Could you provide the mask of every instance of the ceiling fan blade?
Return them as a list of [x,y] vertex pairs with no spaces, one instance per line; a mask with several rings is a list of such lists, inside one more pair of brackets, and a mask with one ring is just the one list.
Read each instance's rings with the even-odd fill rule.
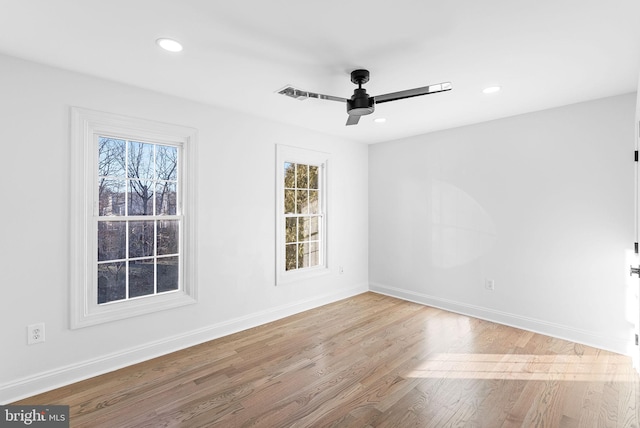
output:
[[380,95],[373,97],[376,104],[408,98],[424,95],[447,91],[451,90],[452,86],[450,82],[445,82],[441,83],[418,88],[401,91],[387,94]]
[[328,100],[341,102],[345,102],[348,100],[345,98],[315,93],[301,90],[288,86],[278,91],[279,94],[285,95],[296,99],[303,100],[308,98],[312,98]]
[[360,117],[361,116],[355,115],[349,115],[346,124],[346,126],[354,125],[358,124]]

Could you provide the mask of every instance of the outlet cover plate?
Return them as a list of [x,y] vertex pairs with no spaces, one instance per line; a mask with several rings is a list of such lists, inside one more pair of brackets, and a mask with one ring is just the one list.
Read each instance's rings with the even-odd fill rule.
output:
[[41,343],[45,341],[45,330],[44,323],[39,323],[35,324],[27,326],[27,342],[30,346],[32,344]]

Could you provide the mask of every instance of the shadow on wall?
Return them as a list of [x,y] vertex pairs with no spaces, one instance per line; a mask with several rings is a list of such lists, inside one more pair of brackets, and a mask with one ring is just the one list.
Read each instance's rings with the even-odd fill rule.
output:
[[433,265],[442,268],[451,268],[467,264],[487,253],[495,244],[497,238],[495,225],[487,212],[476,200],[463,190],[453,184],[438,180],[432,180],[430,200],[431,234],[431,256]]

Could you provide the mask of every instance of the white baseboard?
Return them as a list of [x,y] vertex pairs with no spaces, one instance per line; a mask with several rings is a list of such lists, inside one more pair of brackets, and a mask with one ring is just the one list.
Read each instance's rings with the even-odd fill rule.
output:
[[413,302],[501,324],[589,346],[629,356],[629,344],[625,340],[598,335],[588,331],[532,318],[450,300],[376,283],[370,283],[370,291]]
[[330,303],[363,293],[368,291],[368,284],[361,284],[352,288],[335,293],[328,294],[269,309],[178,335],[151,342],[100,357],[32,375],[0,386],[0,404],[7,404],[15,401],[70,384],[183,349],[283,318]]

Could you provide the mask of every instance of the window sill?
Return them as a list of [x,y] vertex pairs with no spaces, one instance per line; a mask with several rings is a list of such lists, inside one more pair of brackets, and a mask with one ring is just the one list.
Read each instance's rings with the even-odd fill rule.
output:
[[75,329],[99,324],[128,318],[183,306],[196,303],[196,299],[181,291],[177,291],[156,295],[152,295],[138,298],[99,305],[95,305],[87,309],[86,313],[81,317],[75,317],[71,321],[71,328]]
[[319,266],[315,267],[298,270],[279,273],[276,277],[276,286],[294,283],[328,275],[331,273],[331,270],[325,266]]

